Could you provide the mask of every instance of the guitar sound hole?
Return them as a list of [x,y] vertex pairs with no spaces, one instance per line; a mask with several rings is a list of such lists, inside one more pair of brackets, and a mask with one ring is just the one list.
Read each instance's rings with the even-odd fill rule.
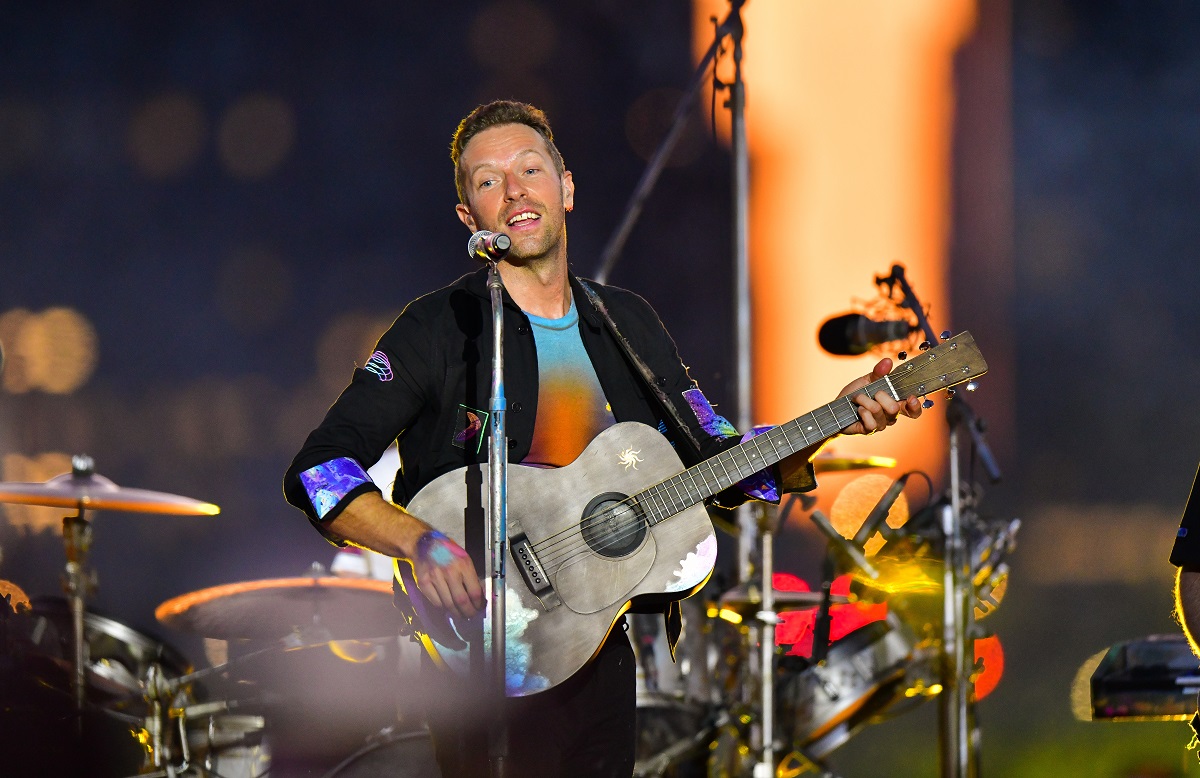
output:
[[615,493],[605,493],[593,499],[588,505],[581,519],[581,529],[584,539],[592,550],[604,557],[615,558],[626,556],[636,550],[641,544],[647,532],[646,522],[638,507],[623,494]]

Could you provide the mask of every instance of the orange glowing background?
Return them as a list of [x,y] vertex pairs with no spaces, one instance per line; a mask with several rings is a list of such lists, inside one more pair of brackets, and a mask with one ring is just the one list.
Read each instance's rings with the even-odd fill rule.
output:
[[[747,92],[746,122],[750,152],[751,201],[750,206],[754,422],[780,423],[829,401],[838,388],[870,369],[879,354],[853,358],[829,356],[819,349],[815,335],[826,317],[851,310],[853,301],[875,298],[874,276],[887,274],[893,263],[904,264],[909,282],[929,309],[934,330],[954,329],[948,302],[948,250],[953,110],[953,56],[976,24],[976,6],[968,0],[862,0],[847,3],[749,1],[743,11],[745,26],[743,73]],[[838,439],[837,454],[894,456],[899,460],[898,470],[923,469],[936,478],[945,470],[946,432],[938,407],[918,423],[902,423],[882,437]],[[712,38],[712,15],[722,19],[729,11],[725,0],[694,0],[694,39],[698,59]],[[732,79],[730,56],[719,71],[724,81]]]

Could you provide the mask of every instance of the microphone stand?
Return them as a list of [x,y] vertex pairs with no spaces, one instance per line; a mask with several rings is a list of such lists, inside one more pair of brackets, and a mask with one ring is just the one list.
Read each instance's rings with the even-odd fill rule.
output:
[[[968,647],[974,620],[973,608],[968,606],[968,589],[971,585],[970,562],[967,556],[962,520],[960,460],[958,429],[950,412],[949,450],[950,503],[942,509],[940,528],[943,536],[943,629],[939,661],[942,690],[939,696],[939,730],[941,775],[945,778],[968,778],[976,774],[978,733],[973,733],[973,709]],[[903,265],[893,264],[889,277],[875,277],[876,285],[887,285],[890,294],[895,285],[899,285],[903,295],[901,305],[914,313],[927,341],[921,344],[922,351],[939,342],[918,299],[905,277]],[[926,400],[926,407],[932,407],[932,401]]]
[[506,422],[507,410],[504,384],[503,315],[503,285],[496,260],[489,260],[488,285],[492,307],[493,335],[492,381],[490,414],[489,484],[490,488],[489,521],[486,531],[488,554],[485,567],[487,592],[490,605],[490,630],[485,644],[488,660],[490,698],[494,706],[494,716],[489,734],[489,761],[493,778],[505,778],[507,752],[507,731],[504,707],[506,692],[506,566],[507,544],[507,448]]

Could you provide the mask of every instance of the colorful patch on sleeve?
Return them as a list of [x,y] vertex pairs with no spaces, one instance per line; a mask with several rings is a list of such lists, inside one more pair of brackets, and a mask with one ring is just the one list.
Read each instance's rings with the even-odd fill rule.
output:
[[718,414],[699,388],[683,391],[683,396],[692,410],[705,433],[712,437],[725,438],[733,437],[738,434],[736,428],[724,417]]
[[480,449],[484,436],[484,430],[490,415],[486,412],[459,404],[452,442],[454,447],[465,450],[472,449],[477,453]]
[[391,381],[394,376],[388,357],[383,352],[376,350],[368,360],[364,366],[365,370],[375,375],[383,382]]
[[301,473],[300,478],[318,518],[323,519],[349,493],[364,483],[371,483],[371,479],[358,462],[350,458],[342,457],[323,463]]

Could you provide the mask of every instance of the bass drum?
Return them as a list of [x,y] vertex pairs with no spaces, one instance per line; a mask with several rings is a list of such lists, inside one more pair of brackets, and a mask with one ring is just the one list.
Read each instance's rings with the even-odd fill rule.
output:
[[199,776],[215,778],[259,778],[270,774],[270,748],[263,738],[264,718],[257,716],[221,714],[194,719],[188,722],[187,736],[192,768]]
[[[142,715],[146,713],[141,683],[152,664],[158,664],[167,679],[181,676],[191,671],[190,663],[176,649],[113,620],[93,613],[84,613],[84,635],[87,648],[87,698],[92,704],[114,711]],[[28,640],[41,660],[35,670],[49,686],[70,690],[74,652],[72,620],[69,604],[61,597],[39,597],[32,600]]]
[[784,675],[777,685],[777,700],[783,734],[809,758],[823,759],[873,718],[902,700],[919,702],[934,684],[930,652],[918,647],[910,631],[895,614],[889,613],[886,619],[866,624],[833,643],[824,666],[812,665],[798,674]]

